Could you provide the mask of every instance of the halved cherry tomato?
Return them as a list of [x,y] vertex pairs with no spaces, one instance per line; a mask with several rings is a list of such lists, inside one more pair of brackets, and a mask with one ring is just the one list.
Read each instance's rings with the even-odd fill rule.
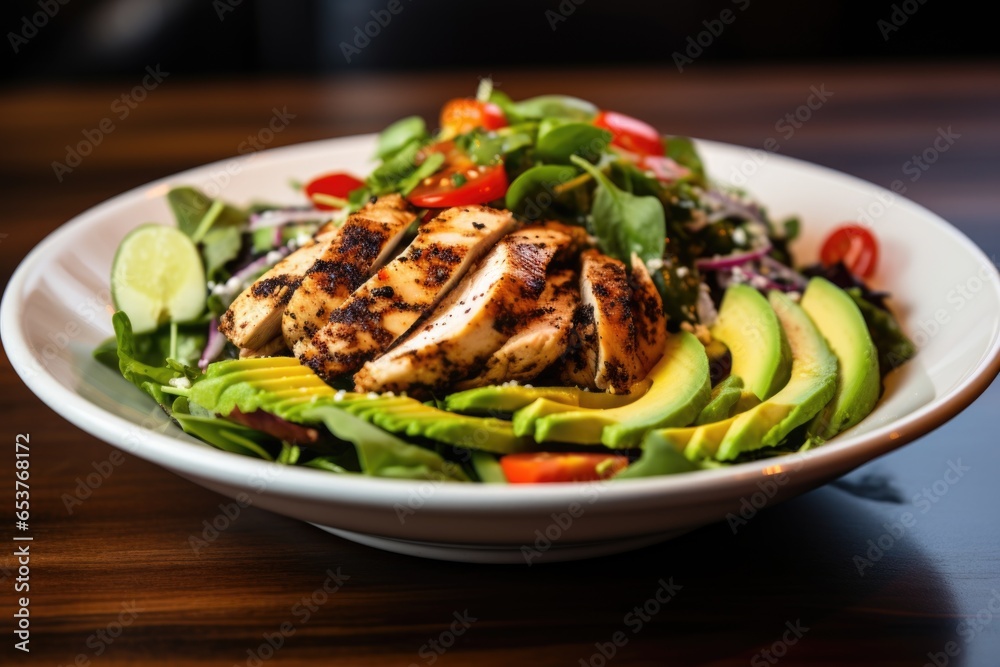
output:
[[622,455],[595,453],[528,453],[502,455],[499,463],[509,483],[532,483],[593,481],[610,478],[628,466],[628,458]]
[[364,185],[364,182],[349,174],[337,172],[324,175],[316,178],[304,186],[305,193],[317,208],[324,210],[336,210],[338,207],[325,203],[315,201],[314,194],[324,195],[341,199],[346,199],[351,191]]
[[633,152],[645,155],[664,155],[664,148],[660,135],[657,130],[645,122],[627,115],[611,111],[600,111],[593,122],[596,126],[610,131],[612,135],[612,144]]
[[846,224],[835,229],[826,239],[822,245],[820,253],[820,260],[823,265],[830,266],[842,261],[852,274],[860,278],[869,278],[874,272],[877,264],[879,252],[878,242],[874,236],[867,228],[857,224]]
[[479,128],[494,130],[507,126],[507,120],[502,110],[495,104],[488,102],[481,102],[472,98],[455,98],[446,103],[441,112],[440,123],[444,136],[449,138]]
[[505,195],[508,185],[506,174],[503,164],[488,166],[476,166],[469,164],[447,165],[445,169],[426,179],[409,193],[407,199],[414,205],[423,208],[445,208],[486,203],[500,198]]

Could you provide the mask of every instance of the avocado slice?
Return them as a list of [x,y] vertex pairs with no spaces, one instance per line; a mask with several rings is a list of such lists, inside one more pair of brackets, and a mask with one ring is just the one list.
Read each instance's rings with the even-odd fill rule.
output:
[[733,408],[743,395],[744,385],[743,380],[737,375],[731,375],[724,380],[717,384],[712,390],[710,402],[705,407],[694,421],[695,426],[721,421],[729,417]]
[[592,409],[570,406],[542,398],[514,413],[514,432],[519,435],[533,433],[537,442],[554,441],[581,444],[601,444],[613,448],[626,448],[638,446],[646,432],[654,428],[685,425],[693,421],[709,401],[711,393],[707,353],[694,334],[682,331],[668,336],[663,356],[650,372],[651,387],[640,398],[625,406],[607,409]]
[[787,336],[792,355],[791,377],[788,383],[774,396],[747,411],[721,421],[687,428],[672,428],[653,431],[644,438],[643,448],[650,444],[660,447],[671,445],[691,460],[712,459],[731,460],[743,452],[777,445],[794,429],[818,414],[834,395],[837,375],[837,359],[805,311],[786,296],[778,292],[769,294],[769,302]]
[[511,414],[541,398],[570,406],[601,409],[614,408],[629,404],[644,394],[651,384],[647,379],[632,386],[629,394],[615,394],[587,391],[574,387],[533,387],[522,385],[485,386],[454,393],[445,397],[445,407],[448,411],[477,414]]
[[531,443],[526,439],[515,436],[510,422],[497,419],[476,417],[456,414],[425,405],[416,399],[400,396],[339,392],[330,387],[309,368],[290,358],[236,360],[214,364],[204,378],[195,383],[190,390],[190,400],[205,409],[225,416],[237,408],[246,413],[261,410],[295,423],[317,423],[329,413],[312,409],[319,407],[331,407],[354,415],[389,432],[430,439],[450,445],[500,453],[522,451]]
[[761,401],[767,400],[788,383],[791,371],[791,352],[788,341],[776,313],[765,298],[754,288],[747,285],[735,284],[727,288],[720,307],[717,321],[711,329],[712,337],[726,344],[732,355],[732,374],[742,378],[745,388],[743,408],[752,407],[751,394]]
[[792,430],[814,417],[835,395],[837,379],[837,359],[813,322],[801,307],[781,292],[771,291],[769,301],[785,332],[792,354],[792,367],[789,381],[778,393],[759,405],[735,417],[719,445],[716,457],[720,460],[731,460],[744,452],[778,445]]
[[824,278],[816,277],[809,282],[800,303],[826,340],[839,362],[836,390],[833,398],[808,427],[808,436],[823,440],[828,439],[858,423],[871,412],[878,399],[881,389],[877,350],[860,309],[849,294]]
[[477,417],[448,412],[405,396],[377,395],[363,395],[334,404],[342,409],[390,432],[415,437],[422,437],[458,447],[504,454],[525,451],[531,448],[530,439],[516,436],[510,422],[501,419]]

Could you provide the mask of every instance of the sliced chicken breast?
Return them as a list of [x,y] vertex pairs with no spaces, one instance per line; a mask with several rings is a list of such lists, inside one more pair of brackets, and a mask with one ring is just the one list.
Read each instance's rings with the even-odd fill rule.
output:
[[582,252],[580,282],[581,302],[574,317],[575,341],[562,374],[565,381],[581,386],[605,390],[615,393],[627,393],[630,386],[643,377],[641,364],[637,352],[632,292],[625,266],[622,262],[594,250]]
[[329,230],[318,235],[277,263],[237,297],[220,319],[219,331],[239,348],[258,349],[281,337],[281,318],[283,310],[306,272],[322,254],[325,244],[336,234],[336,230]]
[[285,307],[282,319],[282,332],[285,343],[290,350],[301,338],[310,337],[328,322],[329,315],[369,278],[372,272],[388,260],[416,216],[411,206],[398,193],[382,197],[349,216],[332,239],[327,243],[314,263],[307,271]]
[[573,317],[580,300],[577,273],[570,269],[559,269],[550,273],[546,280],[546,286],[533,311],[527,315],[511,337],[495,352],[488,359],[476,375],[457,384],[455,389],[462,390],[512,381],[523,383],[532,381],[543,371],[566,353],[573,327]]
[[406,339],[387,353],[365,364],[354,378],[358,391],[397,391],[435,390],[450,386],[480,366],[516,331],[520,322],[536,308],[538,298],[546,287],[546,269],[554,255],[572,243],[571,236],[554,227],[526,227],[503,238],[442,302],[429,318]]
[[356,371],[366,362],[379,355],[410,329],[416,321],[435,307],[475,261],[515,224],[511,213],[480,206],[450,208],[419,227],[417,237],[403,253],[378,271],[331,313],[330,321],[311,338],[301,340],[293,347],[297,357],[323,377],[329,378]]
[[666,318],[661,297],[644,263],[637,255],[633,254],[631,258],[631,268],[630,281],[633,297],[633,312],[635,324],[636,346],[637,357],[640,363],[638,371],[640,378],[645,377],[662,355],[666,342]]
[[279,336],[264,344],[261,348],[244,348],[240,349],[239,354],[240,358],[245,358],[268,357],[277,356],[288,350],[282,337]]

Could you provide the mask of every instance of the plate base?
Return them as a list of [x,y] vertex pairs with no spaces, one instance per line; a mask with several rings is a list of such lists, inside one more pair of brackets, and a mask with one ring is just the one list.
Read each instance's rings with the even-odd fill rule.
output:
[[694,529],[690,528],[634,538],[584,544],[554,544],[544,552],[535,551],[532,546],[482,545],[416,541],[370,535],[335,528],[318,524],[312,525],[337,536],[369,547],[410,556],[446,561],[486,564],[536,564],[572,561],[622,553],[670,540]]

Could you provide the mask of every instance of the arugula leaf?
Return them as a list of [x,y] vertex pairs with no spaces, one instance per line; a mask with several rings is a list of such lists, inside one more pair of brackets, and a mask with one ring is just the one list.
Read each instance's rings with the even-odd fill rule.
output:
[[440,153],[431,153],[410,175],[400,181],[398,185],[399,192],[404,196],[408,195],[421,181],[437,172],[443,165],[445,161],[445,156]]
[[594,197],[591,214],[592,232],[598,239],[602,251],[619,259],[629,266],[632,253],[636,253],[643,261],[662,258],[665,246],[666,224],[663,205],[657,197],[635,195],[620,189],[601,171],[579,156],[572,156],[573,163],[590,173],[598,184]]
[[459,465],[447,461],[434,451],[408,443],[360,418],[332,406],[319,406],[301,414],[304,419],[311,421],[322,421],[333,435],[355,445],[362,471],[370,476],[415,479],[427,479],[447,481],[470,481]]
[[594,162],[607,149],[612,137],[611,133],[588,123],[568,121],[554,118],[544,118],[539,125],[536,154],[542,161],[563,164],[569,163],[571,156],[577,155]]
[[541,219],[555,199],[554,188],[573,179],[579,173],[573,166],[549,165],[540,165],[527,170],[520,175],[509,185],[505,200],[505,204],[508,209],[529,220]]
[[375,158],[386,160],[414,141],[421,142],[429,138],[424,120],[418,116],[410,116],[394,122],[379,134]]
[[916,346],[905,334],[892,314],[887,310],[878,307],[864,298],[859,287],[845,289],[859,307],[865,320],[874,343],[878,352],[880,373],[883,378],[891,371],[915,356],[917,352]]
[[[120,373],[129,381],[141,388],[144,383],[151,381],[160,385],[167,385],[170,380],[180,377],[180,373],[165,365],[165,360],[157,365],[151,365],[140,360],[140,354],[137,350],[136,341],[129,318],[123,311],[117,311],[112,318],[112,323],[115,331]],[[149,354],[148,348],[146,354]]]
[[693,181],[703,186],[707,184],[707,180],[704,165],[691,138],[680,136],[670,136],[665,140],[666,156],[672,159],[679,164],[689,169],[692,173]]
[[408,143],[387,159],[369,175],[366,181],[366,185],[374,195],[380,195],[398,191],[399,184],[418,168],[414,162],[422,144],[415,140]]

